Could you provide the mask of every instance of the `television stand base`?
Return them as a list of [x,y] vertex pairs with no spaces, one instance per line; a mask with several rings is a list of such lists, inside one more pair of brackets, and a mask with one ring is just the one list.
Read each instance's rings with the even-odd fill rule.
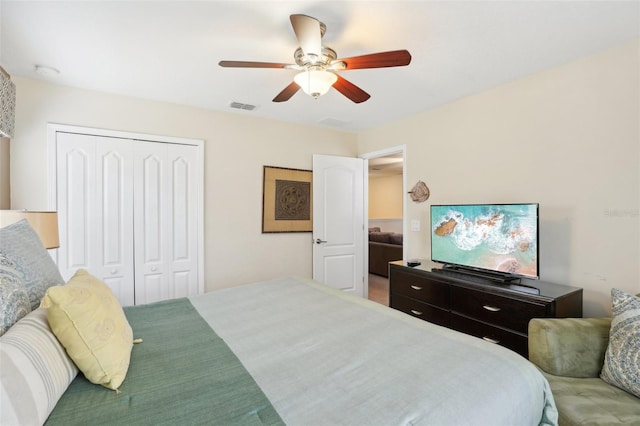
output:
[[500,284],[509,289],[532,294],[540,294],[539,288],[524,284],[521,284],[521,279],[518,277],[513,277],[497,274],[487,273],[460,267],[455,265],[443,265],[442,269],[433,268],[432,272],[444,274],[452,278],[470,281],[482,284]]
[[462,274],[484,278],[491,281],[503,283],[519,281],[521,280],[520,277],[505,275],[507,274],[491,273],[492,272],[479,271],[472,269],[461,267],[456,265],[444,264],[442,267],[443,270],[449,270],[458,272]]

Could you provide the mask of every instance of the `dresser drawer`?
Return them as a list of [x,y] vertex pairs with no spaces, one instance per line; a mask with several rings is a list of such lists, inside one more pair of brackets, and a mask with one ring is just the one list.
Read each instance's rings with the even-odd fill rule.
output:
[[520,354],[525,357],[528,357],[528,340],[526,336],[484,323],[459,315],[451,314],[450,321],[450,327],[461,332],[475,336],[487,341],[506,347]]
[[451,291],[452,295],[451,307],[452,311],[480,320],[480,321],[500,326],[526,334],[528,331],[528,324],[530,320],[535,317],[547,317],[547,309],[546,304],[514,299],[484,292],[461,287],[453,286]]
[[450,289],[448,284],[421,276],[392,269],[390,280],[390,292],[399,294],[428,303],[435,306],[445,309],[450,309]]
[[391,307],[416,317],[438,325],[449,326],[449,321],[450,313],[446,310],[441,309],[413,299],[397,294],[391,294]]

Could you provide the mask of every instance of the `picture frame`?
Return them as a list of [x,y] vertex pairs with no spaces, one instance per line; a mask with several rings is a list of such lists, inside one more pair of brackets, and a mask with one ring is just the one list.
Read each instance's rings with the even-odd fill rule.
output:
[[312,171],[308,170],[287,168],[271,166],[263,166],[263,200],[262,233],[308,232],[312,232],[313,211],[312,206]]

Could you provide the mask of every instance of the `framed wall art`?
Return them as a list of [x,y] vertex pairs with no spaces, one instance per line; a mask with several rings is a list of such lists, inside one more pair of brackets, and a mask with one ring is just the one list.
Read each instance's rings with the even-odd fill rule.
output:
[[301,232],[312,232],[312,171],[268,166],[264,166],[263,175],[263,208],[262,233]]

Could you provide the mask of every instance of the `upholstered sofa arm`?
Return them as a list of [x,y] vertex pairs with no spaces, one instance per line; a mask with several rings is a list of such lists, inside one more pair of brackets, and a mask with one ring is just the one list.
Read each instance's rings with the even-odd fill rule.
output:
[[605,353],[608,345],[611,318],[556,318],[552,319],[532,319],[529,324],[529,359],[544,371],[553,375],[579,378],[598,377],[603,366]]

